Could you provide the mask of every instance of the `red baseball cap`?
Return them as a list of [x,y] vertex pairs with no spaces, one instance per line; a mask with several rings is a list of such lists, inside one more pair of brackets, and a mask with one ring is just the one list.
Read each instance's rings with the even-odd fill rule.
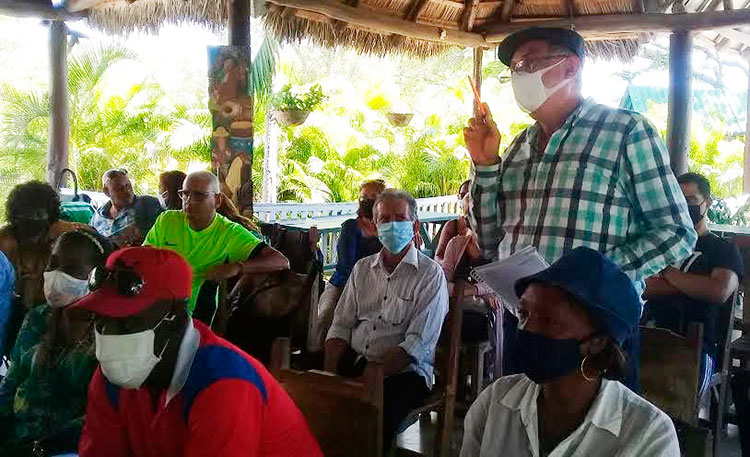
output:
[[70,309],[84,309],[105,317],[121,318],[138,314],[160,301],[189,299],[192,292],[192,270],[188,263],[177,253],[170,250],[151,247],[132,247],[116,251],[107,259],[106,266],[107,271],[127,270],[140,279],[142,285],[136,293],[129,295],[119,293],[117,284],[110,280],[105,280],[101,286],[71,305]]

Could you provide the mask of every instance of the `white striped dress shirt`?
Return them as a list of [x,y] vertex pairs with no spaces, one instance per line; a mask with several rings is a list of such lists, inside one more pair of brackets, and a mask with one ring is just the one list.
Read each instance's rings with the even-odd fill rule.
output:
[[433,367],[436,346],[448,307],[447,284],[441,266],[412,246],[393,272],[389,273],[383,265],[380,253],[362,259],[355,265],[336,308],[334,319],[326,339],[338,338],[347,341],[357,353],[366,356],[368,360],[378,360],[387,349],[399,346],[413,359],[408,369],[424,377],[428,387],[432,387]]

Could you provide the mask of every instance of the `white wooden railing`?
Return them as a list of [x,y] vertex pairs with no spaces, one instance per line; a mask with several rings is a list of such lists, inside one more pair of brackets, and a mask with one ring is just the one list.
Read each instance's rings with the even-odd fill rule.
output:
[[[280,223],[303,219],[355,214],[359,205],[355,201],[345,203],[325,203],[321,204],[287,203],[265,204],[257,203],[253,205],[254,214],[259,221],[265,223]],[[460,204],[456,195],[417,199],[418,210],[454,214],[460,214]],[[324,263],[326,271],[330,271],[335,267],[337,260],[337,252],[336,248],[340,234],[340,230],[322,232],[319,245],[324,257]],[[435,237],[441,225],[437,224],[425,224],[428,237]]]
[[[261,203],[254,203],[253,208],[254,213],[260,222],[277,222],[320,217],[352,214],[356,213],[358,206],[357,202],[348,202],[344,203],[277,203],[273,204]],[[458,214],[460,210],[458,199],[455,195],[417,199],[418,210]]]

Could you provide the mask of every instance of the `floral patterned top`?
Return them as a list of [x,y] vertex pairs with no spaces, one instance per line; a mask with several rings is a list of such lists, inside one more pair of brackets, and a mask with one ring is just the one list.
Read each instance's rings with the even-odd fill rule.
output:
[[53,367],[43,370],[39,369],[35,362],[36,352],[47,329],[51,308],[45,304],[29,310],[11,354],[11,365],[7,375],[0,384],[0,449],[0,455],[32,455],[32,449],[41,450],[43,455],[76,451],[83,423],[89,382],[97,365],[92,344],[80,346],[59,355]]

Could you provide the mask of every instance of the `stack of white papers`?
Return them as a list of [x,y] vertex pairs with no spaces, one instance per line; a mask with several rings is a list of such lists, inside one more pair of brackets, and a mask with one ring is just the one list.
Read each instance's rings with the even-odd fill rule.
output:
[[473,278],[491,288],[504,304],[512,309],[516,308],[519,302],[515,292],[514,285],[518,279],[535,274],[549,267],[548,263],[544,260],[534,246],[527,246],[506,259],[499,260],[473,269],[471,274]]

